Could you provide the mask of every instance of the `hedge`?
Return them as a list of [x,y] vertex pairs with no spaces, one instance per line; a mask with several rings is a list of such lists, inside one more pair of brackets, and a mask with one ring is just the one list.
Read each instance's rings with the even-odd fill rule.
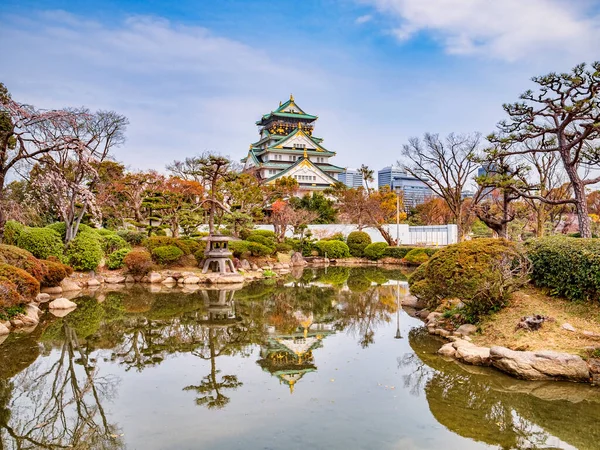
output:
[[349,257],[350,255],[349,249],[347,244],[343,242],[336,240],[322,240],[315,243],[314,246],[318,251],[320,256],[325,256],[329,258],[342,258]]
[[107,260],[107,269],[114,270],[122,268],[124,259],[129,253],[132,250],[129,248],[122,248],[117,250],[110,254]]
[[28,299],[36,296],[39,292],[40,286],[40,282],[30,274],[24,270],[8,264],[0,263],[0,277],[4,277],[11,281],[16,287],[19,294]]
[[465,306],[459,311],[464,321],[475,323],[484,315],[498,310],[505,306],[512,292],[527,283],[530,264],[522,247],[513,242],[503,239],[484,238],[450,245],[437,251],[428,261],[417,268],[409,278],[409,282],[411,293],[427,302],[428,309],[435,310],[444,299],[459,298]]
[[246,241],[258,243],[270,249],[269,254],[275,252],[276,247],[276,243],[274,238],[270,238],[260,234],[253,232],[247,237]]
[[179,248],[173,245],[168,245],[164,246],[158,247],[152,250],[152,256],[153,260],[159,264],[164,265],[172,263],[184,256],[184,252]]
[[46,268],[43,264],[28,251],[14,246],[0,244],[0,263],[11,265],[24,270],[32,276],[39,282],[41,282],[45,274]]
[[64,245],[60,235],[57,231],[47,228],[33,228],[25,227],[20,233],[17,240],[17,246],[28,251],[33,254],[34,257],[42,259],[46,259],[50,256],[54,256],[60,259],[63,258],[64,249]]
[[100,242],[93,232],[80,232],[69,244],[66,251],[66,256],[69,263],[75,270],[85,271],[94,270],[98,267],[103,257],[103,253]]
[[385,256],[385,252],[388,247],[388,244],[384,242],[379,242],[370,244],[364,248],[364,256],[371,260],[379,260]]
[[[249,253],[249,241],[230,241],[228,246],[230,251],[232,252],[235,257],[239,258],[243,257]],[[202,258],[204,257],[204,253],[202,253]]]
[[5,225],[3,238],[3,242],[8,245],[17,245],[17,241],[20,234],[25,228],[25,226],[17,221],[10,220],[5,223]]
[[188,255],[192,252],[190,248],[185,241],[180,239],[166,236],[153,236],[144,240],[142,244],[148,251],[152,253],[154,249],[159,247],[170,246],[174,246],[178,248],[182,251],[184,255]]
[[354,257],[364,257],[364,249],[371,243],[371,239],[369,235],[365,232],[361,231],[352,231],[348,236],[346,241],[349,248],[350,255]]
[[532,272],[531,279],[537,286],[550,288],[551,294],[564,297],[571,300],[580,301],[600,301],[600,239],[585,239],[562,236],[552,236],[544,238],[536,239],[527,242],[526,246],[529,258],[532,264]]
[[267,256],[273,253],[274,249],[273,249],[262,244],[257,242],[250,241],[249,243],[248,241],[248,250],[252,255],[253,256]]
[[417,247],[403,246],[396,247],[390,246],[385,249],[384,256],[398,259],[402,259],[412,250]]

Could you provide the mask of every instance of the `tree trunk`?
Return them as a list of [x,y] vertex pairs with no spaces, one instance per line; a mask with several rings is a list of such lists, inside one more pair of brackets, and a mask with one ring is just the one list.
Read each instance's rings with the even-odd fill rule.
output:
[[580,236],[583,238],[592,238],[591,227],[591,220],[588,213],[588,209],[587,200],[585,192],[585,186],[574,168],[569,166],[566,171],[570,179],[574,194],[576,210],[578,218],[578,224]]
[[541,238],[544,236],[545,232],[544,228],[545,222],[545,215],[546,217],[545,210],[545,205],[541,204],[539,204],[536,213],[536,236],[537,238]]
[[5,174],[0,172],[0,244],[3,243],[4,237],[4,233],[5,225],[7,220],[6,213],[6,209],[4,204],[5,196],[5,190],[4,186],[5,182]]

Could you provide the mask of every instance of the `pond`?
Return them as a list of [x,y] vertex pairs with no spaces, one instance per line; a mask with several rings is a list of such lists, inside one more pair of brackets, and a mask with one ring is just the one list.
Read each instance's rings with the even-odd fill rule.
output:
[[495,371],[444,361],[435,354],[442,341],[428,335],[420,322],[397,305],[408,292],[405,274],[396,269],[331,267],[323,270],[308,269],[285,278],[218,290],[193,289],[179,290],[142,286],[88,293],[77,299],[78,308],[61,319],[46,312],[39,326],[29,334],[12,333],[0,346],[0,449],[76,448],[81,449],[360,449],[597,448],[600,441],[600,391],[584,385],[517,381]]

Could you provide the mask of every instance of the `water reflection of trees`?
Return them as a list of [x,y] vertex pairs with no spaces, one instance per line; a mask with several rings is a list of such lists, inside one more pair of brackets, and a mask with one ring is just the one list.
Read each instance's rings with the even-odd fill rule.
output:
[[462,436],[506,449],[537,448],[550,448],[552,436],[581,449],[596,449],[600,434],[596,425],[600,419],[600,395],[592,388],[574,384],[550,382],[525,382],[516,380],[487,368],[460,365],[451,361],[446,361],[435,354],[439,345],[422,329],[412,329],[409,334],[409,342],[415,352],[399,359],[399,366],[410,369],[404,380],[413,392],[424,391],[432,413],[438,421],[452,431]]
[[75,329],[66,320],[61,322],[62,343],[53,350],[57,355],[50,364],[40,361],[34,363],[21,372],[11,380],[0,380],[0,426],[1,440],[9,448],[29,449],[48,448],[113,449],[123,448],[123,443],[116,425],[110,423],[104,409],[103,402],[113,397],[116,386],[116,379],[101,375],[90,358],[85,344],[80,342]]

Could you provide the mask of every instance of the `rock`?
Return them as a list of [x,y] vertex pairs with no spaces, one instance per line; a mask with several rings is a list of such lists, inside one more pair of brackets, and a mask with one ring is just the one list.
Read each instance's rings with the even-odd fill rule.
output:
[[10,333],[9,327],[8,329],[4,324],[0,324],[0,336],[6,335]]
[[430,313],[430,311],[426,309],[424,309],[422,310],[417,312],[416,315],[418,317],[422,319],[426,320],[427,317]]
[[156,272],[151,272],[148,276],[148,282],[151,283],[158,283],[162,282],[162,278],[163,279],[161,274]]
[[570,323],[565,323],[561,325],[561,328],[568,331],[572,332],[576,332],[575,326],[574,328]]
[[288,263],[281,263],[282,268],[283,270],[287,270],[291,268],[290,264]]
[[468,336],[477,332],[477,326],[470,324],[462,324],[454,333],[459,334],[464,336]]
[[64,317],[72,312],[77,308],[75,307],[71,307],[73,308],[63,309],[54,309],[50,310],[50,313],[56,317],[60,318]]
[[178,280],[183,277],[183,274],[180,272],[174,272],[169,274],[170,277],[177,281]]
[[240,268],[244,270],[251,270],[251,265],[247,259],[242,259],[240,262]]
[[537,315],[535,316],[530,316],[522,317],[516,327],[516,329],[524,329],[528,331],[535,331],[541,328],[543,322],[547,320],[546,316]]
[[50,300],[50,295],[47,293],[39,293],[36,298],[36,302],[40,303],[44,303]]
[[98,287],[102,284],[101,283],[98,279],[94,278],[87,280],[87,286],[90,287]]
[[124,276],[114,276],[112,277],[107,277],[105,280],[106,283],[111,284],[118,284],[125,283],[126,279]]
[[39,321],[40,320],[36,317],[32,317],[24,315],[20,315],[19,318],[23,323],[23,325],[27,327],[34,326],[38,325]]
[[279,270],[283,269],[283,268],[282,264],[278,263],[276,263],[273,265],[273,269],[275,270]]
[[200,278],[196,276],[189,276],[184,279],[184,284],[197,284],[200,282]]
[[52,294],[61,294],[63,291],[62,287],[58,286],[56,287],[46,287],[41,289],[41,290],[43,293]]
[[454,357],[456,353],[456,349],[454,347],[453,342],[451,342],[444,345],[438,350],[438,354],[442,356],[449,357]]
[[212,282],[219,284],[226,284],[243,283],[245,278],[241,275],[237,274],[229,274],[227,275],[222,275],[212,280]]
[[136,282],[135,278],[131,275],[127,275],[125,278],[125,283],[134,283]]
[[68,309],[76,307],[77,305],[73,302],[65,298],[58,298],[49,303],[49,308],[52,309]]
[[35,304],[31,303],[25,306],[25,315],[29,317],[31,317],[37,320],[43,313]]
[[[466,344],[460,345],[456,348],[456,352],[455,357],[460,361],[468,364],[480,366],[487,366],[491,365],[490,352],[490,348],[477,346],[467,341]],[[452,343],[456,345],[456,342]]]
[[500,370],[519,378],[530,380],[554,380],[587,381],[590,375],[588,366],[584,360],[580,357],[575,355],[550,351],[514,351],[503,347],[495,346],[490,349],[490,356],[492,361],[492,365]]
[[18,319],[14,318],[16,319],[11,319],[11,325],[15,328],[19,328],[24,326],[24,322],[22,320]]
[[426,302],[412,295],[409,295],[403,298],[402,298],[401,302],[402,306],[412,307],[413,308],[418,309],[422,309],[426,306]]
[[175,279],[172,277],[166,277],[162,282],[162,284],[169,285],[173,285],[177,283],[176,279]]
[[61,281],[60,286],[62,288],[62,292],[77,291],[78,291],[82,290],[81,286],[76,282],[66,278]]
[[443,316],[442,313],[436,312],[432,312],[428,314],[426,318],[426,322],[429,324],[430,323],[437,322],[438,318],[442,317]]
[[290,261],[290,265],[293,266],[304,266],[308,264],[306,260],[304,258],[301,253],[297,252],[295,252],[291,257]]
[[257,264],[253,263],[251,264],[251,268],[254,272],[255,271],[259,270],[259,268]]
[[600,334],[585,330],[581,332],[583,333],[582,334],[589,337],[600,337]]

